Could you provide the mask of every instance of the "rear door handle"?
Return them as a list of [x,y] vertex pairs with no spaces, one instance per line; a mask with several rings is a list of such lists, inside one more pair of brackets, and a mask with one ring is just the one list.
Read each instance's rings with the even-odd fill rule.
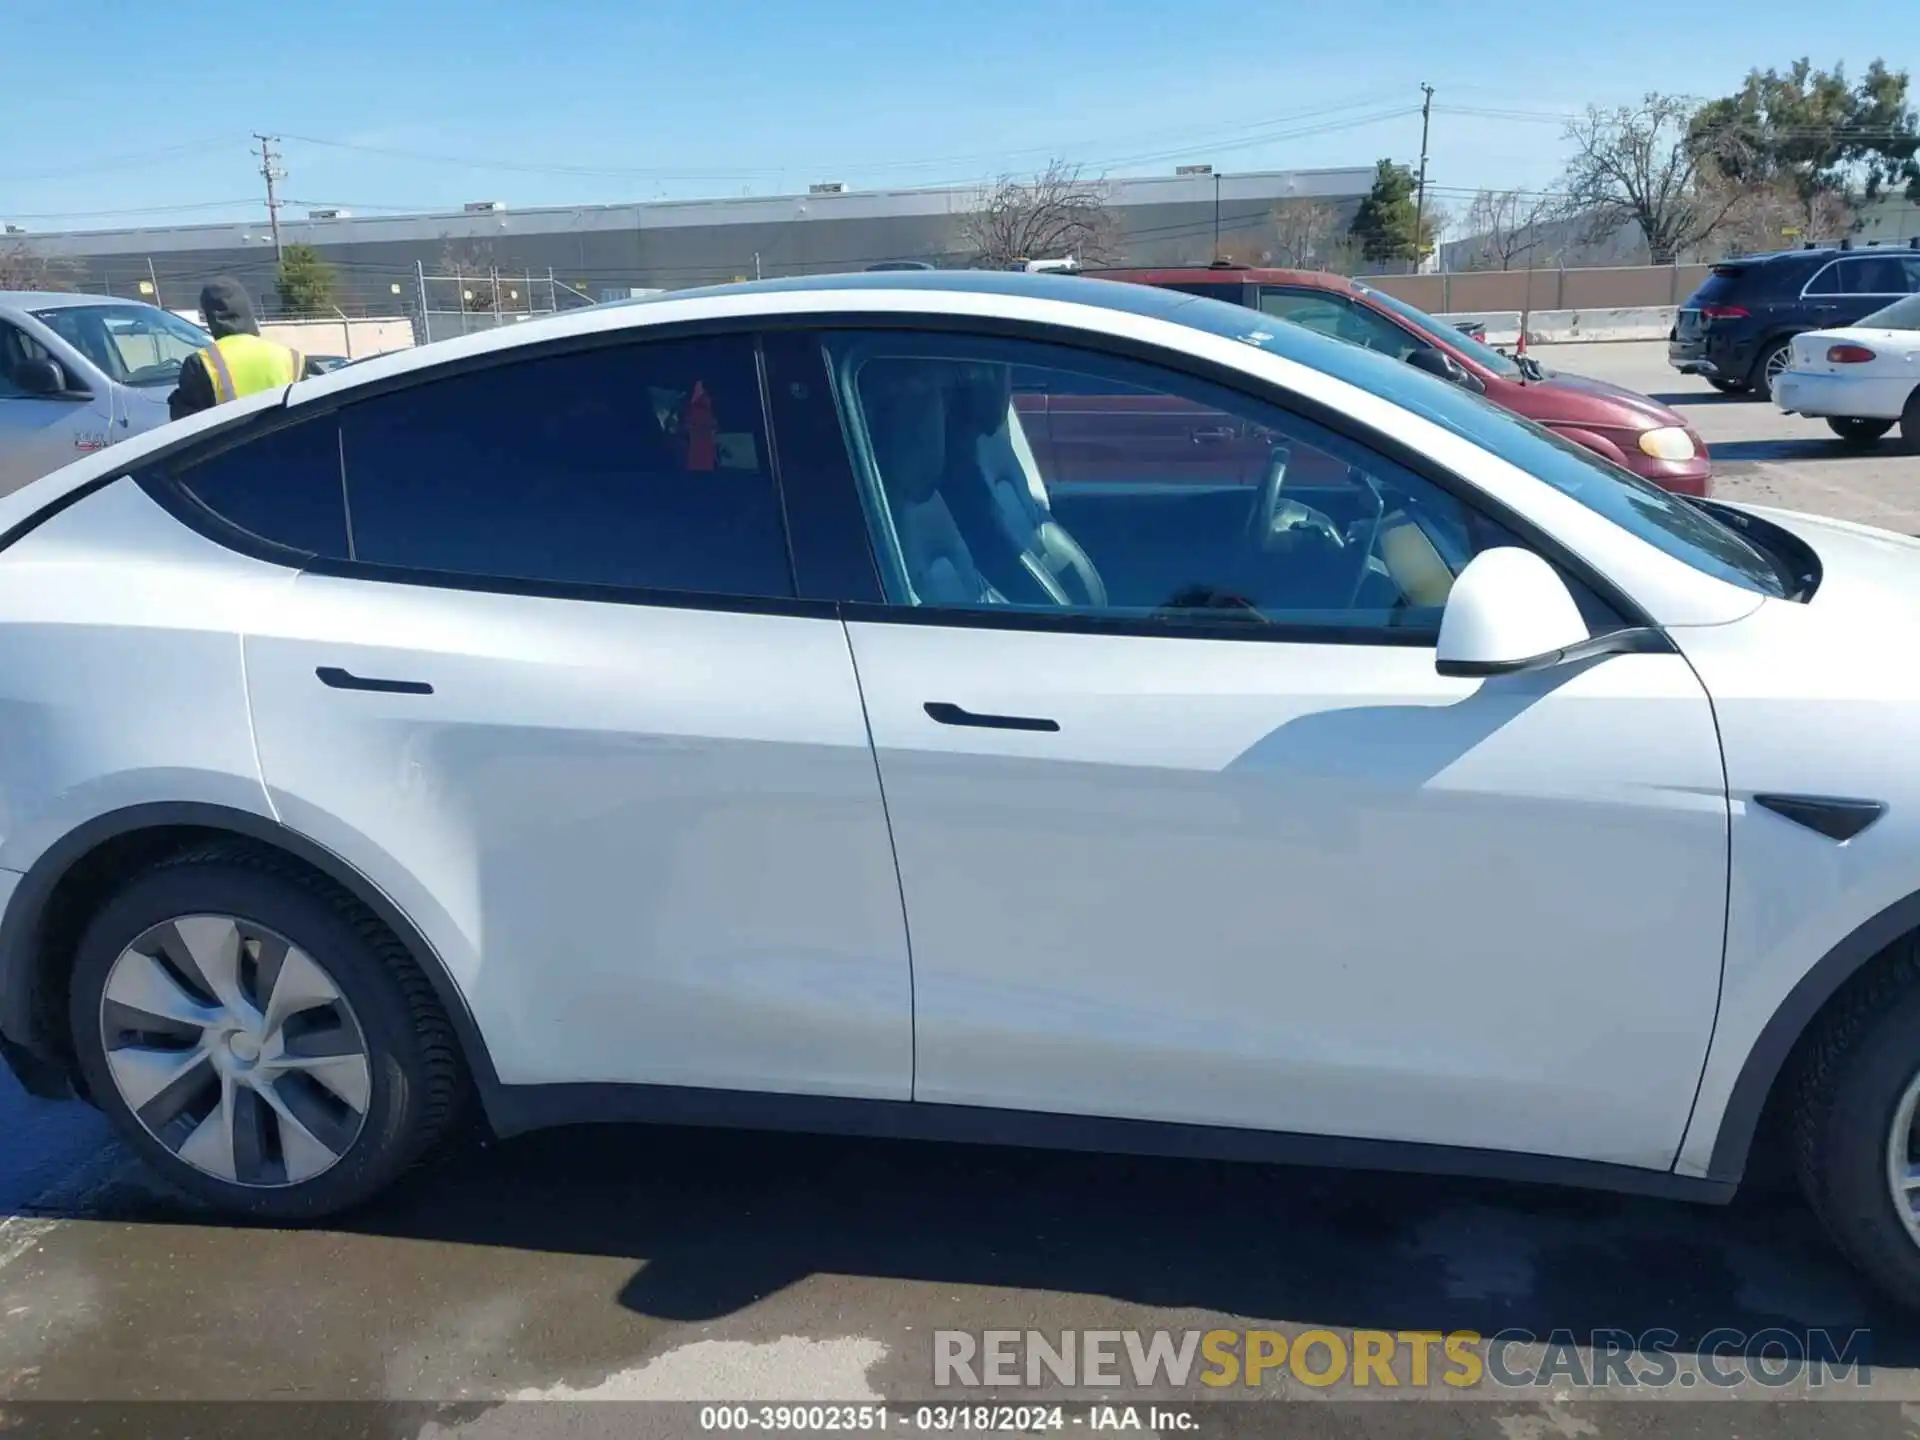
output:
[[924,711],[937,722],[946,725],[1042,732],[1058,732],[1061,728],[1058,722],[1050,718],[970,712],[962,707],[948,702],[925,702]]
[[406,680],[357,676],[342,668],[322,666],[315,670],[318,679],[329,688],[395,694],[430,695],[434,693],[432,684],[426,682]]
[[1223,426],[1212,428],[1197,428],[1190,431],[1190,440],[1196,445],[1227,442],[1236,438],[1238,431],[1232,427]]

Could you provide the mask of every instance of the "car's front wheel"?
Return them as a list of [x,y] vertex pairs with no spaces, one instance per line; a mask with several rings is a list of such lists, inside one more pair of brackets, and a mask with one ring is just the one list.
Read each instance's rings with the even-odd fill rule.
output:
[[1835,435],[1847,444],[1864,447],[1874,445],[1893,428],[1894,422],[1890,420],[1852,417],[1831,417],[1826,422]]
[[1868,1279],[1905,1306],[1920,1309],[1920,950],[1910,938],[1849,992],[1820,1025],[1801,1060],[1794,1099],[1792,1149],[1801,1187],[1833,1239]]
[[214,849],[166,862],[132,880],[93,918],[76,955],[69,994],[73,1047],[89,1091],[136,1150],[178,1186],[228,1210],[277,1220],[317,1217],[354,1205],[379,1192],[448,1131],[465,1086],[451,1029],[423,973],[393,935],[350,896],[274,855],[241,849]]
[[1706,377],[1708,385],[1723,394],[1734,394],[1744,392],[1749,388],[1746,381],[1717,376]]

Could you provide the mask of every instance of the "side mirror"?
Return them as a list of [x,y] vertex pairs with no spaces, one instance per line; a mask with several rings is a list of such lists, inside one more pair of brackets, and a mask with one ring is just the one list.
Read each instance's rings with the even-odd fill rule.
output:
[[1452,356],[1435,346],[1422,345],[1408,355],[1406,364],[1476,393],[1484,393],[1484,386]]
[[54,360],[43,358],[21,360],[13,367],[11,378],[15,386],[27,395],[42,397],[60,397],[68,391],[67,379],[61,366]]
[[1567,585],[1551,565],[1530,551],[1510,546],[1486,550],[1471,560],[1452,584],[1442,616],[1436,659],[1439,674],[1460,677],[1483,677],[1546,668],[1578,656],[1591,642],[1588,628]]

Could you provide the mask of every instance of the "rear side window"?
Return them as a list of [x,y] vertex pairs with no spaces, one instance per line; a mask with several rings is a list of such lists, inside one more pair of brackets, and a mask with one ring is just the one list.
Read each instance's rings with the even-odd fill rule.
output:
[[453,574],[542,582],[767,597],[791,597],[794,585],[770,460],[752,340],[744,336],[643,343],[520,361],[406,388],[344,409],[339,420],[356,560],[360,562]]
[[258,539],[299,552],[332,559],[348,557],[346,514],[342,491],[338,429],[331,415],[276,429],[195,462],[175,467],[170,475],[179,486],[213,514]]

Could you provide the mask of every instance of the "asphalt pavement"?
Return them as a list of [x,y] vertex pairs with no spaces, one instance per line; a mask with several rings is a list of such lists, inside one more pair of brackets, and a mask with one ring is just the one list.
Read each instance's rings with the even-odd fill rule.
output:
[[[823,1428],[959,1429],[1000,1421],[1073,1432],[1113,1422],[1201,1434],[1600,1440],[1618,1436],[1920,1436],[1920,1322],[1879,1302],[1838,1257],[1792,1194],[1754,1190],[1724,1208],[1433,1178],[633,1126],[556,1132],[449,1154],[368,1211],[302,1230],[232,1225],[153,1185],[86,1108],[28,1100],[0,1073],[0,1432],[88,1435],[622,1435]],[[1293,1345],[1317,1329],[1357,1354],[1359,1331],[1537,1336],[1508,1350],[1507,1383],[1356,1388],[1359,1368],[1324,1386],[1283,1368],[1253,1386],[1121,1382],[1118,1386],[939,1384],[939,1332],[1033,1331],[1057,1346],[1101,1332],[1132,1334],[1267,1331]],[[1609,345],[1541,351],[1545,364],[1623,381],[1679,405],[1713,446],[1723,494],[1920,531],[1920,456],[1844,454],[1820,427],[1672,376],[1658,346]],[[1619,1336],[1670,1336],[1680,1374],[1636,1389],[1600,1361]],[[1863,1366],[1825,1387],[1766,1360],[1837,1338]],[[964,1399],[1044,1405],[1038,1415],[943,1410]],[[779,1402],[845,1402],[846,1411],[774,1412]]]

